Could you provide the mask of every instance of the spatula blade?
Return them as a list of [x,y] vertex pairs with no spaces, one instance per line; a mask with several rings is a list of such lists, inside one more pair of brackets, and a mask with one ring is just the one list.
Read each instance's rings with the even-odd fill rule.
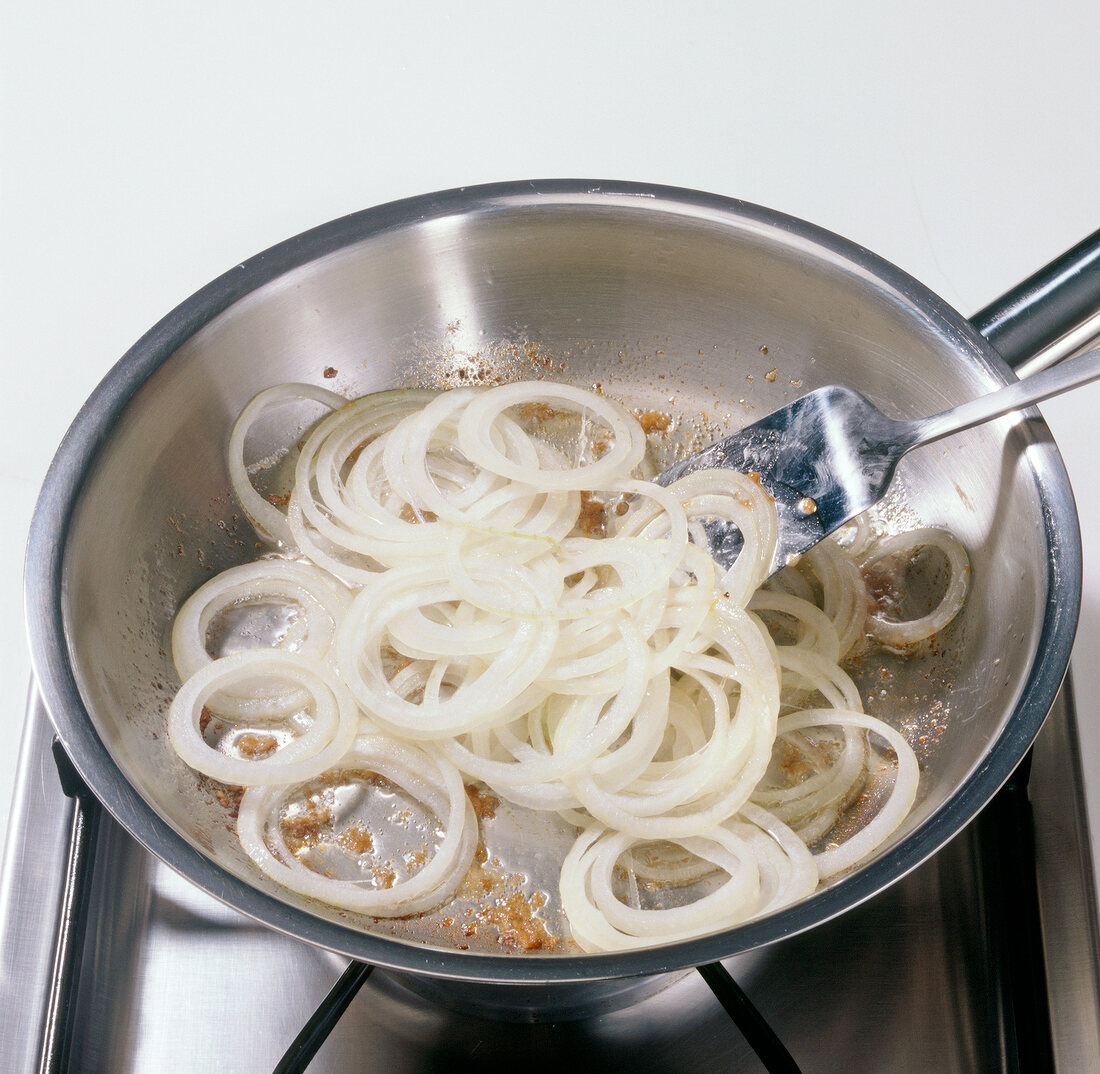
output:
[[[835,384],[810,393],[689,458],[676,463],[655,479],[664,486],[691,472],[709,468],[725,468],[756,475],[777,504],[779,538],[770,573],[775,573],[881,498],[889,484],[899,459],[911,442],[908,424],[886,417],[857,392]],[[732,523],[710,518],[703,523],[714,559],[725,568],[733,564],[743,545],[740,533]]]

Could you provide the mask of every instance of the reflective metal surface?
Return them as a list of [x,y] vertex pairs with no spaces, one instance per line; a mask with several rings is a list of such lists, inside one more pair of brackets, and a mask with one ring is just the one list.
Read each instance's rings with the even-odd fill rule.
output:
[[972,322],[1000,353],[1009,358],[1014,355],[1024,357],[1059,347],[1065,335],[1089,338],[1097,333],[1087,325],[1096,318],[1097,295],[1100,284],[1100,247],[1097,242],[1100,232],[1095,232],[973,315]]
[[65,866],[73,814],[72,802],[63,794],[50,750],[52,730],[36,689],[31,687],[0,882],[0,1002],[19,1012],[16,1024],[0,1034],[0,1068],[14,1072],[37,1071],[46,1032],[54,965],[54,952],[66,879]]
[[[853,518],[873,507],[886,495],[900,459],[909,451],[1078,387],[1100,378],[1100,350],[1093,350],[1018,383],[932,416],[906,421],[890,419],[858,393],[840,385],[830,385],[810,393],[693,456],[674,464],[655,479],[664,486],[687,474],[710,467],[726,468],[742,473],[754,473],[775,500],[779,521],[779,537],[771,566],[773,574]],[[732,566],[741,548],[741,534],[732,520],[710,519],[704,524],[712,555],[722,566]]]
[[[1020,1069],[1002,1000],[1009,983],[989,929],[990,888],[981,825],[974,825],[901,883],[822,928],[725,962],[806,1072],[994,1072]],[[259,926],[206,896],[147,854],[114,823],[104,823],[97,853],[92,908],[72,1048],[72,1073],[146,1074],[270,1070],[344,967],[343,959]],[[641,1072],[759,1071],[760,1067],[697,974],[676,978],[634,1006],[606,1014],[502,1023],[477,1016],[462,996],[447,1008],[448,982],[436,981],[436,995],[427,1001],[398,976],[375,971],[309,1069],[320,1074],[366,1069],[476,1071],[590,1069],[606,1061]],[[1050,1034],[1056,1072],[1091,1070],[1100,1051],[1100,957],[1072,709],[1059,702],[1036,744],[1031,783]],[[4,872],[0,943],[5,1030],[0,1035],[0,1069],[13,1074],[36,1072],[65,841],[65,804],[49,756],[50,729],[40,705],[29,718],[17,800],[20,806]]]
[[[184,303],[137,344],[89,399],[59,451],[36,512],[28,556],[27,587],[34,668],[54,722],[80,772],[123,826],[160,857],[218,898],[280,930],[382,965],[446,977],[533,983],[651,974],[730,955],[822,923],[872,895],[922,861],[970,819],[1008,776],[1040,727],[1065,670],[1080,595],[1079,533],[1064,469],[1041,421],[1004,418],[904,460],[881,519],[886,526],[947,524],[970,550],[975,582],[965,613],[932,653],[865,667],[861,684],[868,708],[901,727],[918,743],[923,776],[917,807],[896,838],[866,865],[790,909],[713,938],[626,955],[534,957],[463,951],[410,923],[406,934],[290,896],[257,874],[238,844],[215,791],[180,762],[168,747],[162,721],[175,685],[165,641],[174,609],[212,571],[252,556],[256,542],[230,496],[223,452],[230,422],[256,390],[283,380],[311,380],[353,395],[395,386],[480,382],[501,376],[544,375],[605,390],[642,409],[674,412],[681,446],[690,451],[824,383],[849,383],[894,418],[932,413],[1006,383],[1011,372],[966,321],[901,271],[819,228],[746,204],[692,192],[632,185],[555,181],[453,191],[370,210],[311,231],[244,263]],[[504,832],[497,852],[505,863],[533,840],[523,828]]]

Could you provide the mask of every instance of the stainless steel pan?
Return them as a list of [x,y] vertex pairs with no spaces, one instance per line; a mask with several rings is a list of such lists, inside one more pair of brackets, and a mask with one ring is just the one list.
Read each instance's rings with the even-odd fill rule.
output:
[[[813,926],[868,898],[929,856],[970,820],[1017,765],[1042,723],[1067,667],[1079,602],[1081,548],[1071,493],[1055,447],[1036,413],[979,428],[905,461],[882,521],[887,525],[942,524],[954,529],[972,552],[973,588],[965,613],[934,649],[916,660],[872,661],[859,672],[869,707],[906,730],[923,760],[917,808],[899,835],[866,865],[779,914],[704,939],[625,954],[504,953],[496,944],[466,951],[418,922],[378,925],[293,896],[260,877],[240,850],[216,790],[176,759],[164,733],[164,715],[175,684],[166,642],[174,609],[212,571],[253,556],[256,543],[230,493],[223,454],[233,417],[258,389],[285,380],[308,380],[354,395],[398,386],[467,383],[506,372],[546,376],[603,389],[636,406],[679,413],[690,439],[700,444],[825,383],[848,383],[897,418],[936,412],[1013,379],[1010,369],[972,325],[909,276],[857,246],[803,222],[751,205],[686,190],[553,180],[450,191],[371,209],[298,236],[233,269],[178,307],[139,341],[101,383],[71,426],[49,473],[33,520],[26,578],[34,669],[55,726],[78,771],[114,816],[145,846],[208,892],[273,927],[375,964],[447,978],[510,984],[589,981],[653,974],[730,955]],[[509,868],[530,875],[529,885],[553,889],[553,875],[522,852],[532,839],[522,819],[505,816],[493,833]]]

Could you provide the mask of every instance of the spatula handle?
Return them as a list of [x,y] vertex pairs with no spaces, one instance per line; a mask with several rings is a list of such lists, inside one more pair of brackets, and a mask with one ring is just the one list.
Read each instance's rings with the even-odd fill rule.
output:
[[1082,355],[1045,370],[1023,381],[1010,385],[972,401],[913,423],[917,435],[912,447],[926,444],[983,423],[1005,414],[1040,402],[1100,378],[1100,348],[1095,348]]

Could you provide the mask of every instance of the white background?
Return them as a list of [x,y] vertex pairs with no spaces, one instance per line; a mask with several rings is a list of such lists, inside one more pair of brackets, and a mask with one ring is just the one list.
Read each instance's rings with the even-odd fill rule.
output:
[[[390,199],[484,181],[557,176],[633,179],[699,188],[764,204],[842,233],[907,269],[967,315],[1100,226],[1100,6],[1089,0],[1045,3],[731,3],[467,2],[462,4],[314,2],[67,3],[0,0],[0,401],[0,565],[0,821],[10,798],[30,664],[23,632],[20,567],[33,502],[55,446],[88,392],[132,342],[179,301],[235,263],[314,224]],[[1085,522],[1086,590],[1075,668],[1095,813],[1100,819],[1100,500],[1093,485],[1100,384],[1043,407],[1069,465]]]

